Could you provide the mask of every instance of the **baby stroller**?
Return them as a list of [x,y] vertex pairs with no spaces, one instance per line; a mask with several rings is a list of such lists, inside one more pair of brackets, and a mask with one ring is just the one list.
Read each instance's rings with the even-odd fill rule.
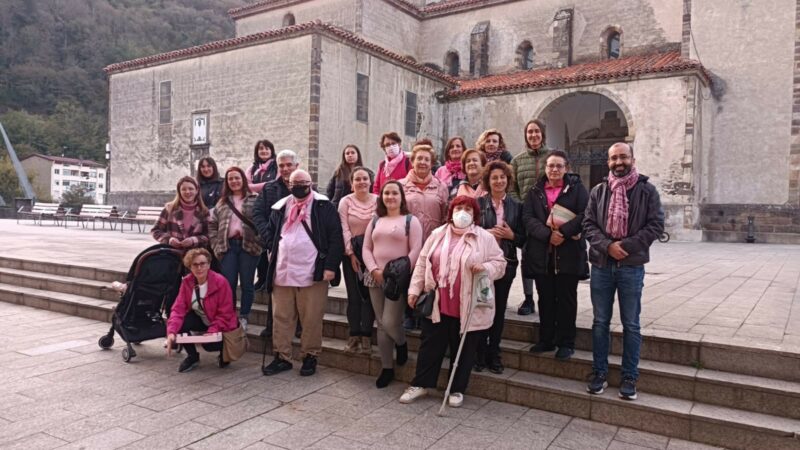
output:
[[127,362],[137,355],[131,344],[166,336],[166,319],[179,290],[184,269],[182,263],[183,252],[161,243],[150,247],[143,251],[135,258],[127,275],[127,289],[121,296],[121,300],[114,310],[111,327],[108,333],[99,338],[98,344],[103,350],[113,346],[115,330],[128,345],[122,351],[122,359]]

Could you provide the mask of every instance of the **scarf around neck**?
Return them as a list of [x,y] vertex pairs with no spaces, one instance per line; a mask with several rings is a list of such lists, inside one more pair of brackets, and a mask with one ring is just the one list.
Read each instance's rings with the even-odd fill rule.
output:
[[311,206],[309,206],[314,196],[313,192],[302,199],[298,199],[293,196],[287,201],[287,206],[289,209],[289,214],[284,227],[284,230],[288,230],[301,221],[309,222]]
[[393,172],[399,164],[403,162],[406,157],[404,152],[401,150],[397,156],[394,159],[390,159],[387,154],[385,157],[384,174],[386,178],[390,177]]
[[418,177],[413,169],[408,172],[406,177],[407,181],[411,182],[418,185],[428,185],[432,181],[433,177],[430,172],[426,177],[422,178]]
[[[442,240],[439,257],[439,275],[437,280],[438,286],[447,286],[451,299],[454,295],[453,289],[457,278],[461,269],[461,259],[466,246],[465,239],[467,233],[473,231],[474,224],[464,229],[457,229],[451,224],[446,226],[448,227]],[[459,239],[451,253],[450,251],[450,245],[451,239]]]
[[500,148],[499,147],[496,151],[491,153],[487,151],[486,150],[485,155],[487,162],[487,164],[492,161],[499,160],[504,150]]
[[612,191],[612,195],[609,202],[606,229],[610,236],[615,239],[621,239],[627,236],[628,232],[629,203],[626,192],[631,189],[637,184],[639,177],[638,172],[634,166],[628,174],[622,177],[616,177],[613,172],[609,172],[608,181],[609,187]]

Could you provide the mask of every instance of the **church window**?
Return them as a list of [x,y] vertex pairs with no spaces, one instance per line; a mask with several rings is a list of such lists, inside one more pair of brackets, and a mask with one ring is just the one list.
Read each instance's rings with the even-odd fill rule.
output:
[[447,74],[454,77],[458,77],[460,72],[460,61],[458,53],[454,51],[451,51],[447,53],[445,60],[445,67]]
[[357,120],[363,122],[368,122],[368,111],[369,89],[369,76],[360,73],[357,73],[356,118]]
[[417,94],[412,92],[406,91],[405,118],[405,135],[408,136],[415,137],[417,133],[416,125],[417,111]]
[[524,70],[528,70],[533,69],[534,65],[534,51],[531,43],[527,41],[523,41],[517,48],[517,67]]
[[160,91],[159,114],[159,124],[167,124],[171,123],[171,81],[164,81],[160,83]]
[[607,57],[610,59],[616,59],[620,57],[620,32],[613,32],[608,36],[607,45]]
[[284,16],[282,25],[285,27],[295,25],[296,22],[295,17],[292,13],[288,13]]

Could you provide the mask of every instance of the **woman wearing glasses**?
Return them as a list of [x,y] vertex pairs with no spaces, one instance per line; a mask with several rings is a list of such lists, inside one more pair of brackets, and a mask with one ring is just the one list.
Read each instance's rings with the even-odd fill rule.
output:
[[574,352],[576,328],[577,296],[577,283],[587,272],[586,244],[582,234],[582,222],[588,201],[588,193],[577,174],[569,173],[569,161],[565,151],[553,150],[546,157],[545,172],[530,189],[523,206],[523,220],[527,235],[523,261],[523,276],[534,279],[539,298],[540,329],[538,342],[529,350],[535,354],[557,350],[555,357],[561,360],[568,360]]

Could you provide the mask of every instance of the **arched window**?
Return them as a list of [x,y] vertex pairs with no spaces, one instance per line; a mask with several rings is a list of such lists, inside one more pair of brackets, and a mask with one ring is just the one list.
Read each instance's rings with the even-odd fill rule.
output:
[[460,74],[460,59],[458,53],[454,51],[451,51],[446,54],[445,63],[445,69],[448,75],[455,77],[458,77]]
[[534,65],[534,51],[532,46],[529,41],[523,41],[517,48],[516,55],[517,53],[517,68],[524,70],[528,70],[533,69]]
[[610,33],[607,39],[607,58],[612,59],[616,59],[620,57],[621,53],[621,41],[619,32],[614,31]]
[[296,21],[295,22],[295,17],[292,13],[288,13],[284,16],[282,25],[285,27],[295,25]]

